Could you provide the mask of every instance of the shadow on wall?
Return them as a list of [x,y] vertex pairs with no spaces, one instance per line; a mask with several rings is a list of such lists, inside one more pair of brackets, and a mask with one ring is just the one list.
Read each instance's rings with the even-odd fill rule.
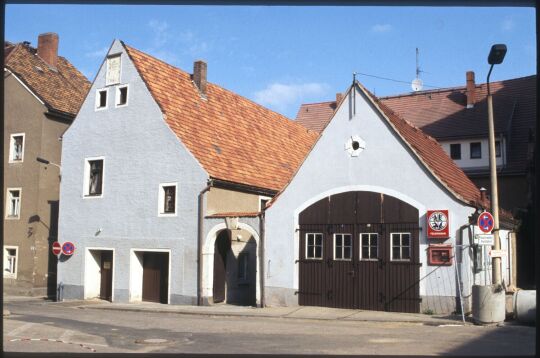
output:
[[[256,257],[257,247],[256,240],[251,236],[246,242],[238,242],[232,241],[231,249],[228,254],[227,261],[227,298],[226,302],[230,304],[246,306],[256,306],[256,277],[257,273],[256,262]],[[235,244],[242,248],[239,250],[233,250]]]

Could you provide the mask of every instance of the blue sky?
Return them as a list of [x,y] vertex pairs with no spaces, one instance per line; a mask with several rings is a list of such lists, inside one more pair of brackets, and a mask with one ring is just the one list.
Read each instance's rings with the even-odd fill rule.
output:
[[[202,6],[96,5],[6,5],[5,24],[5,39],[13,42],[28,41],[35,47],[39,32],[57,32],[60,38],[59,54],[68,59],[92,81],[109,46],[115,38],[192,73],[193,60],[204,59],[208,64],[208,80],[213,82],[294,119],[301,103],[328,101],[335,98],[335,93],[345,90],[351,82],[353,72],[368,74],[410,82],[415,78],[415,48],[419,47],[420,76],[426,86],[448,87],[465,85],[465,71],[475,70],[477,82],[485,82],[488,70],[487,57],[492,43],[505,43],[509,49],[503,64],[496,66],[490,79],[494,81],[536,74],[536,51],[534,8],[442,7],[331,7]],[[379,96],[411,92],[410,84],[383,80],[358,74],[357,78],[370,90]]]

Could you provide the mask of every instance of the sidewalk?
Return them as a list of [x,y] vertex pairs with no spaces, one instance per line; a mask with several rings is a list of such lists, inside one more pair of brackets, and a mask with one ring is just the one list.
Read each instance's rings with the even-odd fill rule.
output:
[[[168,313],[198,315],[230,316],[243,317],[264,317],[292,319],[334,320],[351,321],[386,322],[414,323],[437,326],[442,325],[464,325],[460,315],[450,316],[417,314],[359,310],[355,309],[338,309],[334,308],[301,306],[291,307],[270,307],[260,308],[222,304],[210,306],[170,305],[149,302],[133,303],[111,303],[107,301],[94,300],[86,301],[75,301],[51,302],[51,304],[86,309],[114,310],[140,312]],[[466,318],[466,325],[471,325],[471,320]]]

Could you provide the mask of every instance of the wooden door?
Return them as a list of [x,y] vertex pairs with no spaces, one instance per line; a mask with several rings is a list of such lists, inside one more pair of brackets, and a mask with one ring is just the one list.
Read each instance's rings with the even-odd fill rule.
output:
[[168,291],[168,253],[156,252],[145,252],[143,255],[143,281],[142,300],[146,301],[162,303],[167,303]]
[[227,274],[226,267],[227,255],[231,248],[230,236],[227,230],[222,230],[215,240],[214,254],[213,287],[213,302],[217,303],[225,301],[226,293],[226,278]]
[[113,261],[113,255],[111,250],[101,250],[100,269],[101,273],[100,296],[101,299],[111,301],[112,299],[112,283]]

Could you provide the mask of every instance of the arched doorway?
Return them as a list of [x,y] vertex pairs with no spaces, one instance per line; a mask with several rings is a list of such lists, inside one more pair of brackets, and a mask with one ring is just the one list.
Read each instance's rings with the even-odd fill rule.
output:
[[213,299],[214,303],[224,302],[227,296],[227,259],[231,250],[231,245],[230,230],[222,230],[217,236],[214,246],[214,264],[213,287]]
[[365,191],[350,191],[328,196],[314,203],[300,212],[298,220],[299,226],[299,305],[306,305],[406,312],[420,312],[419,283],[419,212],[417,208],[395,197],[380,193]]

